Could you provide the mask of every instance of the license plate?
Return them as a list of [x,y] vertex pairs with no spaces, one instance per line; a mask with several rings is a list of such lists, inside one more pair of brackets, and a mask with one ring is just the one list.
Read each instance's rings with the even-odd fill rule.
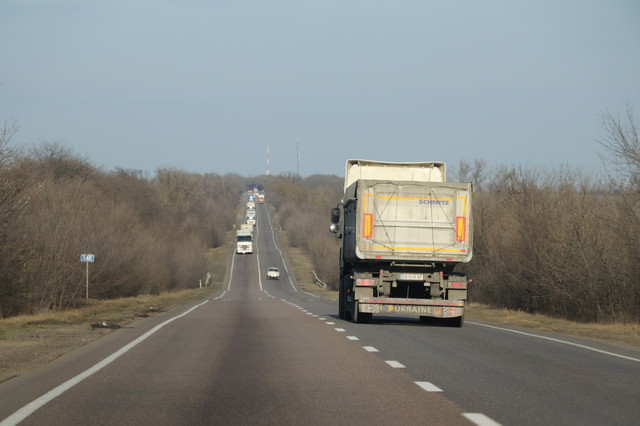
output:
[[401,273],[399,274],[398,275],[398,279],[401,280],[424,281],[424,277],[423,274],[413,273]]

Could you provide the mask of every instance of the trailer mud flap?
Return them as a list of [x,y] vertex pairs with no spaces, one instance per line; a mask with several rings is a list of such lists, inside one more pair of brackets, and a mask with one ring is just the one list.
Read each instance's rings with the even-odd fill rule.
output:
[[396,314],[401,315],[424,316],[444,318],[460,317],[463,313],[463,307],[436,306],[414,305],[373,304],[370,304],[359,302],[359,312],[377,314]]

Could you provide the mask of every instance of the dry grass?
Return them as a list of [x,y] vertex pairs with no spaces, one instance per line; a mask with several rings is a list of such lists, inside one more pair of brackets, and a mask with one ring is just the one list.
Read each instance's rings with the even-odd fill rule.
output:
[[224,282],[228,261],[234,249],[235,239],[235,230],[231,230],[227,232],[226,241],[222,246],[215,248],[209,249],[208,255],[209,259],[209,271],[212,275],[213,282],[212,287],[215,289],[221,288]]
[[0,320],[0,383],[19,374],[50,362],[69,351],[99,338],[112,330],[101,328],[92,328],[91,324],[103,322],[125,326],[140,318],[156,314],[193,300],[205,298],[209,293],[222,287],[226,271],[226,265],[234,238],[230,237],[230,241],[220,247],[209,250],[210,271],[213,277],[213,283],[210,288],[194,289],[163,293],[158,295],[142,295],[137,297],[112,300],[89,300],[82,308],[66,311],[52,311],[31,315],[18,316]]
[[496,323],[524,327],[544,331],[548,331],[575,336],[601,340],[624,346],[640,349],[640,324],[626,324],[616,323],[606,324],[580,323],[551,317],[540,314],[531,314],[519,311],[495,308],[479,303],[469,303],[465,315],[466,319],[473,320],[479,320]]

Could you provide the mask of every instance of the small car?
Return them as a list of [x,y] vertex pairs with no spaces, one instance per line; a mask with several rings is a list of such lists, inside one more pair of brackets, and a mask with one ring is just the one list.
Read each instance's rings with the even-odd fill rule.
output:
[[275,267],[271,266],[273,267],[268,267],[267,272],[267,279],[274,279],[278,280],[280,277],[280,275],[279,268]]

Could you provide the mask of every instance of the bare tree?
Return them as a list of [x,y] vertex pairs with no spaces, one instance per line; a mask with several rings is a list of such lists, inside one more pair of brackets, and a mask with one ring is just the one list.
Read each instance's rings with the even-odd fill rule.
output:
[[18,130],[18,124],[14,121],[10,122],[4,121],[2,129],[0,131],[0,167],[6,166],[9,163],[16,157],[17,149],[13,146],[11,144],[12,139]]
[[457,171],[454,170],[454,176],[457,181],[462,182],[472,182],[476,190],[482,190],[486,183],[488,176],[488,171],[489,173],[487,162],[483,159],[476,159],[473,163],[462,160],[460,162]]
[[602,126],[605,132],[604,136],[596,139],[599,144],[604,147],[608,154],[607,156],[610,161],[617,166],[620,172],[634,185],[640,185],[640,141],[638,135],[638,128],[635,122],[632,107],[627,107],[626,114],[624,118],[609,112],[603,115],[602,120]]

